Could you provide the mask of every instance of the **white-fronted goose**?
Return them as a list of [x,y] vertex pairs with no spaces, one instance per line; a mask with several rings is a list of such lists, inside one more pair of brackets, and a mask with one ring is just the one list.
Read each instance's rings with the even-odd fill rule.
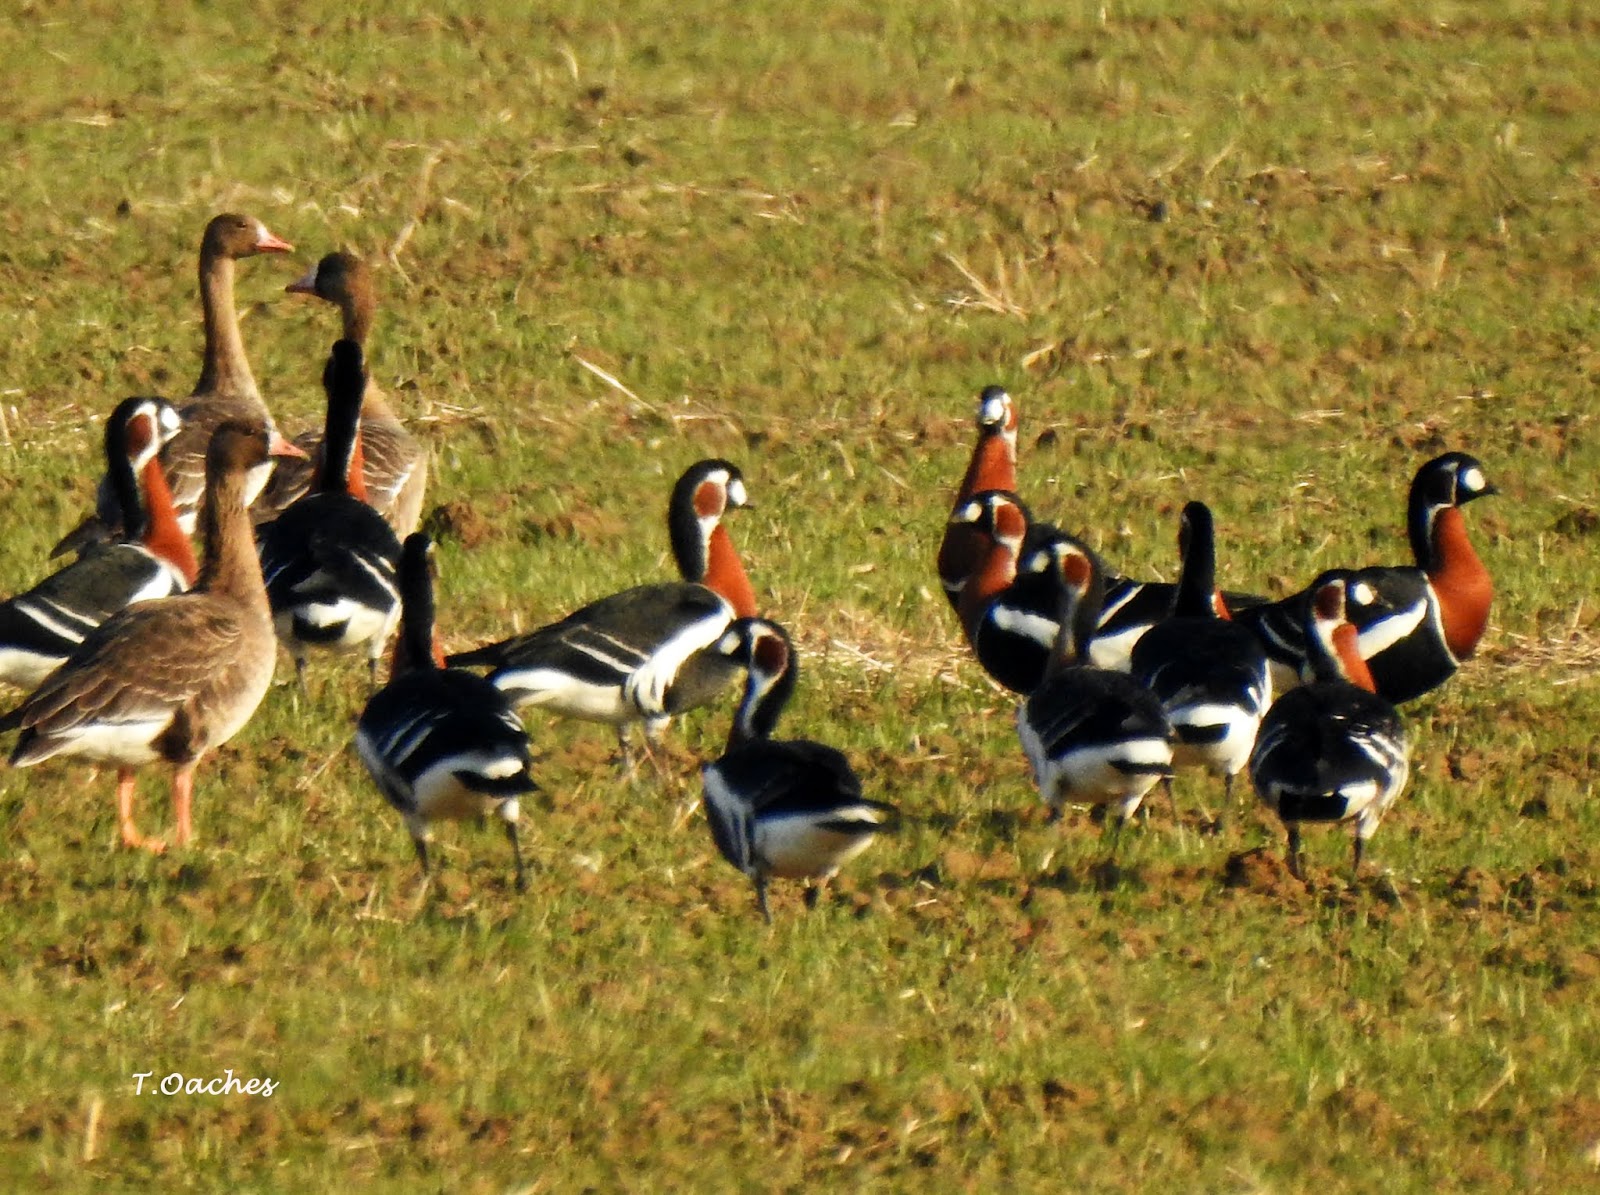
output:
[[[401,540],[417,529],[429,470],[424,446],[406,429],[379,387],[369,378],[360,415],[367,501],[385,517]],[[325,255],[306,275],[285,287],[288,292],[309,294],[337,306],[342,314],[343,338],[366,347],[376,304],[371,272],[363,260],[347,251]],[[305,462],[280,462],[255,508],[258,520],[274,517],[311,487],[322,458],[322,432],[313,430],[295,437],[295,443],[309,454]]]
[[204,563],[193,592],[130,606],[88,635],[76,650],[23,704],[0,720],[0,728],[22,730],[10,760],[19,768],[64,755],[117,767],[118,821],[123,844],[161,850],[166,843],[140,835],[133,817],[136,768],[160,760],[174,765],[175,843],[191,842],[193,772],[206,752],[235,735],[251,717],[271,682],[275,651],[270,611],[255,552],[245,500],[249,477],[269,456],[271,440],[264,421],[227,421],[215,431],[206,459],[207,481],[201,520]]
[[[262,421],[274,439],[273,455],[281,455],[276,430],[251,371],[240,330],[234,294],[235,261],[262,253],[289,252],[294,246],[272,234],[257,218],[226,212],[209,221],[202,237],[199,259],[199,283],[204,325],[204,350],[200,377],[188,399],[178,407],[183,426],[162,455],[180,524],[187,534],[194,530],[205,484],[205,466],[211,435],[226,420]],[[112,534],[120,514],[108,485],[102,483],[95,511],[55,546],[53,557]],[[273,470],[270,462],[256,467],[246,480],[246,502],[253,502]]]

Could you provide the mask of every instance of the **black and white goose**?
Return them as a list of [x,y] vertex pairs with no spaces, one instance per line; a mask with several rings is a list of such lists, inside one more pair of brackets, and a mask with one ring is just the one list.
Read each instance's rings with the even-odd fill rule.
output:
[[[1397,703],[1411,700],[1443,684],[1475,650],[1485,630],[1493,595],[1493,580],[1469,540],[1461,507],[1477,498],[1496,493],[1479,460],[1465,453],[1449,452],[1424,463],[1415,476],[1409,493],[1407,527],[1415,564],[1344,571],[1342,575],[1359,582],[1376,598],[1370,604],[1357,601],[1353,586],[1345,615],[1358,631],[1360,653],[1367,662],[1380,696]],[[1306,667],[1307,644],[1304,627],[1315,585],[1278,602],[1239,612],[1236,619],[1259,635],[1273,664],[1274,682],[1280,691],[1297,682]]]
[[1172,774],[1173,734],[1156,696],[1125,674],[1089,664],[1089,640],[1097,623],[1103,584],[1098,563],[1087,549],[1064,537],[1051,544],[1045,569],[1056,588],[1058,636],[1042,682],[1017,710],[1018,735],[1044,801],[1056,816],[1065,803],[1105,806],[1113,835],[1137,810],[1147,792],[1159,780]]
[[451,666],[488,666],[490,679],[519,707],[532,706],[559,716],[615,726],[625,762],[631,760],[630,729],[641,722],[653,740],[674,715],[711,701],[738,674],[738,667],[724,655],[710,650],[736,617],[754,616],[754,594],[722,520],[728,511],[748,504],[741,471],[727,460],[709,459],[690,467],[674,486],[668,514],[670,545],[684,581],[641,585],[595,601],[540,629],[449,657]]
[[1306,822],[1355,823],[1353,875],[1359,874],[1365,847],[1408,779],[1409,745],[1396,709],[1374,691],[1373,675],[1359,652],[1357,629],[1346,620],[1347,591],[1371,608],[1382,604],[1373,593],[1358,592],[1364,583],[1329,572],[1315,581],[1307,608],[1306,642],[1313,681],[1279,696],[1263,719],[1249,763],[1251,780],[1261,800],[1279,816],[1288,831],[1288,864],[1295,877],[1302,878],[1300,826]]
[[180,527],[159,458],[160,448],[178,432],[179,418],[173,405],[159,398],[128,398],[118,405],[105,425],[106,482],[116,501],[120,541],[88,543],[77,560],[0,605],[0,681],[31,691],[81,644],[87,634],[129,604],[182,592],[194,583],[198,570],[191,544]]
[[1224,778],[1226,795],[1231,797],[1234,777],[1245,767],[1272,690],[1266,654],[1259,640],[1249,630],[1222,617],[1215,585],[1215,546],[1213,517],[1204,502],[1188,502],[1181,515],[1179,541],[1182,564],[1171,614],[1151,628],[1133,645],[1130,674],[1157,696],[1175,735],[1174,767],[1199,767]]
[[979,492],[955,507],[950,516],[951,527],[962,528],[983,550],[964,582],[957,607],[968,642],[980,664],[995,681],[1013,692],[1030,693],[1043,678],[1058,631],[1055,588],[1042,574],[1020,575],[1019,560],[1026,553],[1031,557],[1062,533],[1029,521],[1027,509],[1013,492],[993,490]]
[[476,673],[439,666],[434,640],[434,600],[431,570],[431,542],[424,533],[414,533],[404,542],[399,574],[403,614],[394,672],[387,684],[370,698],[358,720],[355,744],[362,761],[387,800],[403,815],[425,877],[429,871],[428,845],[433,821],[495,815],[503,824],[512,849],[518,891],[526,889],[526,873],[517,831],[521,796],[538,790],[531,774],[529,739],[505,694]]
[[771,923],[766,891],[770,878],[807,880],[807,904],[814,905],[823,885],[879,835],[897,830],[900,816],[894,806],[863,798],[859,778],[841,751],[810,740],[776,740],[771,737],[797,682],[797,661],[791,641],[781,626],[761,618],[743,618],[734,623],[716,647],[746,670],[746,683],[724,754],[702,769],[705,814],[715,843],[723,857],[752,880],[761,916]]
[[303,687],[307,653],[313,649],[366,652],[370,676],[376,685],[378,661],[401,613],[396,572],[401,546],[389,524],[366,502],[358,427],[366,376],[361,348],[354,341],[335,341],[322,377],[328,401],[321,470],[316,491],[291,503],[278,518],[256,528],[260,555],[278,637],[292,655]]
[[957,489],[935,563],[947,599],[959,615],[962,590],[968,580],[984,562],[989,544],[985,535],[971,520],[956,517],[976,496],[987,491],[1015,492],[1017,483],[1016,464],[1017,411],[1012,398],[1000,385],[989,385],[979,395],[976,419],[977,438],[965,473]]

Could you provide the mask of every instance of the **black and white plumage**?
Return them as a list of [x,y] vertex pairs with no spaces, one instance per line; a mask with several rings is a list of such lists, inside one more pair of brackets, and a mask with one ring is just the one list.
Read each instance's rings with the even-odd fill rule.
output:
[[1130,663],[1133,678],[1151,690],[1159,700],[1175,735],[1174,767],[1201,767],[1224,778],[1227,794],[1231,796],[1234,777],[1244,768],[1271,695],[1271,685],[1266,654],[1259,640],[1248,630],[1220,616],[1216,591],[1214,525],[1210,510],[1201,502],[1189,502],[1182,511],[1179,536],[1182,566],[1171,614],[1150,628],[1133,646]]
[[668,515],[671,544],[683,581],[641,585],[598,600],[543,628],[449,657],[451,665],[490,667],[489,679],[518,706],[533,706],[561,716],[615,726],[627,759],[630,727],[643,723],[650,738],[655,738],[673,716],[713,700],[738,674],[738,665],[712,649],[736,617],[754,614],[754,597],[722,520],[728,511],[748,503],[741,472],[728,461],[713,459],[696,463],[675,484]]
[[[90,632],[128,605],[185,591],[195,580],[196,564],[191,546],[177,523],[158,459],[161,447],[175,436],[180,425],[176,409],[162,398],[126,398],[113,412],[105,426],[106,484],[117,505],[112,525],[121,529],[118,542],[90,542],[75,561],[0,605],[0,681],[31,691],[72,653]],[[146,501],[140,498],[140,477],[154,490]]]
[[[1303,822],[1355,823],[1353,875],[1359,873],[1365,845],[1407,782],[1410,746],[1395,708],[1373,690],[1372,675],[1359,654],[1357,630],[1346,620],[1347,596],[1363,584],[1333,572],[1320,576],[1311,591],[1305,632],[1313,681],[1279,696],[1264,717],[1249,764],[1251,780],[1262,801],[1278,815],[1287,828],[1289,866],[1296,878],[1303,878],[1300,855],[1300,827]],[[1355,593],[1368,607],[1379,604],[1371,593]]]
[[1035,689],[1044,675],[1058,632],[1055,589],[1042,574],[1021,574],[1018,559],[1033,556],[1061,533],[1047,524],[1032,521],[1024,504],[1013,492],[992,490],[979,492],[953,509],[949,521],[952,527],[965,529],[968,538],[983,549],[972,558],[977,562],[963,584],[957,606],[968,642],[981,666],[998,683],[1014,692],[1028,693]]
[[1146,793],[1159,780],[1172,774],[1173,734],[1156,696],[1125,674],[1090,665],[1087,628],[1096,624],[1103,584],[1098,563],[1086,548],[1064,537],[1049,546],[1047,574],[1056,586],[1059,634],[1044,680],[1017,710],[1018,734],[1044,801],[1056,813],[1068,802],[1105,806],[1119,827],[1136,812]]
[[[1411,700],[1443,684],[1474,651],[1486,627],[1493,591],[1492,579],[1468,540],[1461,507],[1477,498],[1497,493],[1476,457],[1452,451],[1425,462],[1414,476],[1408,498],[1407,529],[1415,564],[1339,571],[1351,581],[1345,617],[1358,632],[1360,654],[1367,662],[1379,694],[1395,704]],[[1239,612],[1237,619],[1260,637],[1272,663],[1275,687],[1280,692],[1301,680],[1308,670],[1305,628],[1315,584],[1274,603]],[[1371,603],[1357,600],[1357,591],[1375,595]]]
[[773,877],[813,881],[807,900],[814,904],[818,889],[881,834],[897,830],[900,816],[893,806],[863,797],[858,776],[842,752],[811,740],[773,740],[776,724],[797,683],[797,662],[792,644],[783,628],[765,619],[743,618],[729,629],[716,648],[747,670],[745,689],[724,755],[702,769],[705,814],[715,843],[723,857],[751,879],[763,918],[772,921],[765,890]]
[[256,528],[260,555],[278,637],[293,656],[301,683],[309,650],[364,651],[375,684],[378,661],[401,615],[396,572],[401,546],[389,524],[364,499],[358,426],[367,378],[361,349],[354,341],[340,340],[334,344],[322,377],[328,400],[322,467],[317,490],[291,503],[278,518]]
[[494,815],[502,821],[513,851],[517,888],[526,889],[526,874],[517,831],[521,796],[535,791],[528,737],[508,698],[484,677],[463,670],[442,668],[435,662],[431,543],[425,534],[415,532],[404,543],[399,575],[403,601],[401,636],[394,676],[370,698],[358,721],[354,745],[385,798],[403,815],[424,874],[429,872],[428,844],[432,821]]

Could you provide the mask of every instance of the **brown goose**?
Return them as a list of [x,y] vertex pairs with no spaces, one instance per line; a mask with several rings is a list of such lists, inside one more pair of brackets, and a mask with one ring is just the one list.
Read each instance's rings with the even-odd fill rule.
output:
[[159,760],[174,764],[175,841],[180,846],[190,842],[193,774],[202,755],[240,731],[266,693],[273,671],[276,647],[268,600],[256,556],[246,501],[249,475],[268,461],[272,437],[260,418],[250,421],[228,420],[215,430],[206,458],[207,481],[201,518],[204,564],[193,592],[134,605],[103,623],[22,705],[0,719],[0,729],[21,729],[10,763],[23,768],[61,754],[117,767],[118,818],[122,843],[162,851],[166,842],[141,835],[132,818],[136,768]]
[[[400,540],[415,530],[420,517],[429,466],[425,447],[408,431],[375,383],[368,379],[359,421],[368,502],[387,520]],[[301,278],[285,288],[288,292],[310,294],[340,308],[344,338],[365,347],[377,303],[370,271],[362,259],[346,251],[327,254]],[[322,431],[312,430],[295,437],[295,443],[309,454],[305,462],[280,462],[254,509],[258,521],[276,517],[292,502],[309,491],[321,466]]]
[[[206,450],[214,431],[226,421],[239,419],[263,422],[270,437],[277,437],[276,429],[256,384],[245,353],[234,298],[235,261],[262,253],[292,251],[293,246],[272,234],[257,218],[226,212],[213,218],[207,225],[200,245],[199,280],[205,338],[201,375],[189,398],[179,407],[182,429],[162,453],[168,481],[183,531],[193,534],[205,485]],[[107,537],[117,526],[120,516],[110,487],[102,480],[95,511],[55,546],[52,557]],[[247,505],[260,493],[271,471],[270,461],[253,469],[246,484]]]

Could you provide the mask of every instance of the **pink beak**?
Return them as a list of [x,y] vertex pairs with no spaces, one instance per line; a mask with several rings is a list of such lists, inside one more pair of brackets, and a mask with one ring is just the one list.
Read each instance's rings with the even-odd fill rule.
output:
[[278,237],[263,227],[254,247],[259,252],[290,252],[294,251],[294,246]]
[[290,457],[308,459],[308,454],[292,442],[284,438],[275,428],[271,433],[268,452],[271,456]]

